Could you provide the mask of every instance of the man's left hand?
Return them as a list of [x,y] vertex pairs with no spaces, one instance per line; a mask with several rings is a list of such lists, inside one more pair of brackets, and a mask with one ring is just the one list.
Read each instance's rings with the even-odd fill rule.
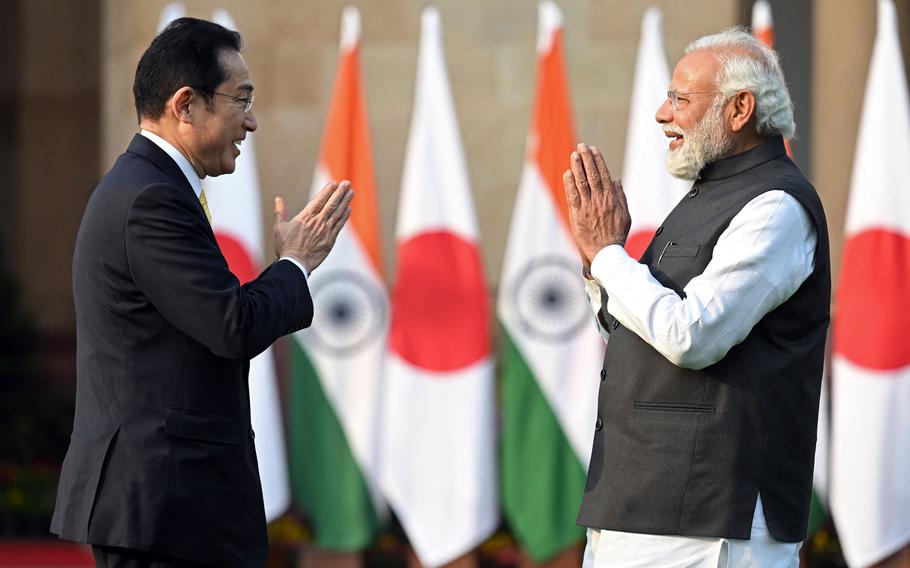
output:
[[570,158],[570,169],[564,173],[563,178],[569,210],[570,224],[574,239],[586,265],[590,264],[596,254],[603,248],[612,244],[624,245],[630,229],[631,219],[621,181],[613,181],[603,157],[598,149],[581,143]]

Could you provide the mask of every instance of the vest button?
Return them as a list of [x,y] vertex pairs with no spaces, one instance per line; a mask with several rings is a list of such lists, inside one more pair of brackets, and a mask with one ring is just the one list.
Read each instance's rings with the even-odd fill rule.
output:
[[655,232],[655,236],[659,235],[661,234],[663,230],[663,226],[659,226],[656,230]]
[[698,187],[697,186],[692,188],[688,194],[689,197],[692,198],[696,197],[698,195],[699,191]]
[[595,423],[595,430],[598,431],[602,430],[603,424],[602,419],[598,418]]
[[605,370],[602,369],[600,372],[600,378],[601,382],[604,382],[605,380],[606,374]]
[[614,330],[618,328],[620,324],[619,324],[618,320],[614,318],[614,319],[611,325],[611,328]]

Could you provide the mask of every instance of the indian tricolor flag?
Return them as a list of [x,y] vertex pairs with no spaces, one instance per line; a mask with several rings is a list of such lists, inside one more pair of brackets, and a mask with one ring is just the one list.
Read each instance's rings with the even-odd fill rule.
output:
[[[818,421],[813,490],[808,529],[809,536],[813,535],[828,518],[827,491],[828,490],[830,429],[829,415],[830,399],[829,395],[830,383],[828,376],[828,368],[826,364],[823,380]],[[774,27],[771,7],[768,0],[757,0],[753,3],[751,28],[754,36],[771,48],[774,49]],[[792,156],[790,140],[784,140],[785,145],[788,156]]]
[[[222,252],[232,271],[243,284],[256,278],[262,270],[265,247],[263,232],[261,199],[253,134],[248,132],[232,174],[205,178],[203,184],[212,218],[213,229]],[[249,383],[252,425],[256,435],[256,449],[267,521],[274,520],[287,509],[290,503],[290,496],[282,415],[272,348],[268,348],[250,362]],[[219,9],[214,15],[214,21],[229,29],[237,29],[229,13]]]
[[603,345],[585,298],[580,259],[569,230],[567,208],[562,178],[576,143],[564,62],[563,17],[556,5],[548,0],[539,5],[537,53],[537,83],[525,161],[506,250],[498,302],[498,316],[503,328],[501,379],[503,429],[501,447],[502,464],[501,489],[505,518],[526,551],[537,562],[544,562],[583,539],[584,530],[575,525],[592,444]]
[[413,112],[405,160],[396,231],[399,267],[392,297],[392,316],[388,362],[383,393],[380,486],[402,525],[422,565],[432,567],[443,565],[471,551],[498,526],[498,499],[496,486],[493,365],[490,352],[490,315],[470,185],[443,56],[440,16],[431,6],[423,11]]
[[878,0],[878,27],[866,86],[855,157],[845,231],[845,245],[836,294],[834,325],[834,355],[832,373],[832,458],[830,503],[845,556],[850,566],[870,566],[910,544],[910,328],[910,197],[910,100],[898,32],[898,18],[892,0]]
[[622,180],[626,192],[632,223],[625,248],[631,256],[638,259],[651,241],[656,230],[688,189],[689,184],[670,175],[664,166],[669,140],[655,120],[655,112],[665,100],[670,78],[662,40],[661,11],[655,7],[649,7],[643,17],[634,77]]
[[316,310],[312,326],[295,334],[292,344],[291,403],[289,430],[293,488],[296,501],[312,522],[317,544],[323,549],[354,552],[369,545],[377,533],[384,506],[375,483],[377,450],[378,404],[387,333],[387,295],[384,289],[373,166],[360,61],[360,22],[358,10],[348,7],[343,12],[338,70],[312,186],[314,196],[329,180],[349,179],[355,194],[351,217],[324,263],[312,273],[309,282]]

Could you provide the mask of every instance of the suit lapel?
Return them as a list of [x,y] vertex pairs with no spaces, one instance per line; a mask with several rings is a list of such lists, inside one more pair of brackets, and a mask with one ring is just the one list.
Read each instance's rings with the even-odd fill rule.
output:
[[[193,188],[180,168],[168,154],[153,142],[140,134],[135,134],[126,151],[137,154],[147,159],[173,181],[177,185],[184,188],[195,196]],[[197,212],[205,221],[214,240],[214,233],[199,200],[195,199]]]

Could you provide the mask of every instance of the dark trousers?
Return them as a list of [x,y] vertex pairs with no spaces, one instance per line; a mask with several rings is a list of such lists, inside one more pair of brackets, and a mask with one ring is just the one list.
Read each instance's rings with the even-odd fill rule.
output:
[[148,552],[129,549],[97,545],[92,545],[92,551],[96,564],[96,568],[213,568],[208,565]]

